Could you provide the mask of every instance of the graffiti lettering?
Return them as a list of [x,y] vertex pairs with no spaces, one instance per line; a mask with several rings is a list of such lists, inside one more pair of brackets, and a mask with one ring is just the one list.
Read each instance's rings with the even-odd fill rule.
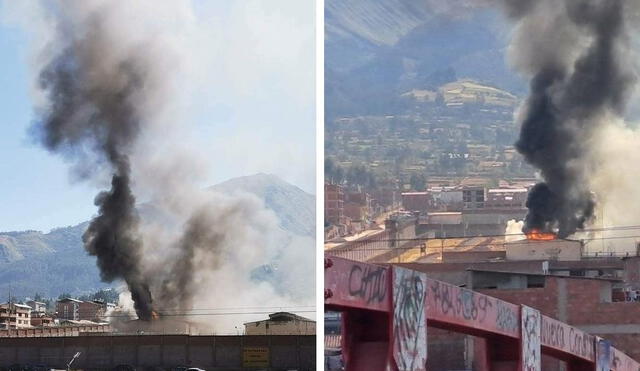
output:
[[564,349],[565,345],[565,328],[563,324],[552,321],[547,321],[543,320],[542,322],[541,337],[544,344],[557,348]]
[[577,329],[566,325],[562,323],[546,317],[542,319],[541,337],[542,344],[566,351],[587,359],[593,359],[594,355],[593,344],[593,338],[592,336]]
[[426,362],[426,330],[425,301],[426,291],[422,273],[400,268],[394,268],[394,289],[393,293],[394,311],[394,349],[395,359],[399,370],[424,370]]
[[593,356],[593,340],[592,336],[581,331],[577,331],[572,327],[570,330],[569,337],[570,351],[575,354],[585,357],[592,358]]
[[360,298],[366,301],[367,304],[373,302],[381,302],[385,299],[387,290],[386,283],[386,269],[379,267],[375,267],[367,266],[363,269],[360,265],[353,265],[350,271],[349,280],[349,294]]
[[523,360],[522,370],[527,371],[541,371],[541,346],[540,342],[541,330],[541,315],[538,310],[524,306],[522,308],[522,362]]
[[443,314],[449,314],[469,320],[477,320],[482,323],[487,315],[487,310],[493,305],[490,299],[486,296],[478,294],[470,290],[462,289],[458,287],[442,283],[438,281],[433,281],[430,288],[435,303]]
[[496,303],[496,325],[498,328],[507,332],[516,332],[518,329],[518,324],[517,313],[513,311],[510,307],[506,305],[502,302],[498,300]]

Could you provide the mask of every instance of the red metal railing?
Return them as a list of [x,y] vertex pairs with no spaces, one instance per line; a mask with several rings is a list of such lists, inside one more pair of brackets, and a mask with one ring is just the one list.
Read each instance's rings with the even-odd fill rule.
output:
[[342,350],[348,370],[425,370],[428,362],[426,342],[427,326],[441,328],[484,338],[483,369],[493,369],[492,364],[508,365],[513,370],[541,370],[541,355],[545,354],[566,362],[570,370],[610,370],[617,371],[640,370],[640,364],[612,346],[609,342],[544,315],[534,308],[514,304],[464,288],[428,278],[427,274],[400,267],[390,267],[358,262],[332,256],[325,256],[325,310],[342,311]]

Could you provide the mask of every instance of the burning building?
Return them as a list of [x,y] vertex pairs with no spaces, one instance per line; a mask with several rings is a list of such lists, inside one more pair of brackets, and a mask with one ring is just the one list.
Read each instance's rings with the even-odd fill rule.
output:
[[518,25],[511,46],[512,62],[521,72],[530,78],[530,92],[518,116],[521,128],[520,136],[515,146],[526,161],[538,169],[543,180],[531,189],[526,204],[528,211],[523,230],[533,238],[552,239],[551,232],[563,239],[582,229],[595,218],[596,203],[590,188],[590,175],[599,164],[587,161],[591,146],[588,144],[598,129],[612,117],[622,117],[635,79],[627,51],[630,47],[628,12],[633,5],[632,1],[580,0],[553,1],[546,0],[533,2],[519,1],[503,1],[508,14]]

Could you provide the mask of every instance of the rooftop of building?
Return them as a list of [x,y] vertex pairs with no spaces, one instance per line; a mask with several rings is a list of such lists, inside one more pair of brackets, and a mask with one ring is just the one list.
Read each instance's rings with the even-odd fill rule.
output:
[[578,276],[573,276],[561,275],[557,274],[528,272],[508,271],[497,270],[487,269],[469,268],[465,270],[470,272],[487,273],[503,274],[508,275],[531,276],[556,277],[555,278],[571,279],[594,280],[614,282],[622,282],[622,279],[609,277],[600,277]]
[[260,323],[266,321],[271,321],[276,322],[283,321],[281,322],[288,321],[316,322],[315,321],[289,312],[278,312],[269,314],[269,318],[263,320],[248,322],[244,323],[245,325],[250,324]]
[[82,326],[88,326],[103,325],[107,325],[110,323],[106,322],[96,322],[88,320],[78,320],[64,319],[60,319],[59,322],[62,325],[68,324]]
[[59,299],[58,302],[72,302],[81,303],[82,301],[77,299],[71,298],[61,298],[63,299]]
[[490,193],[525,193],[529,191],[525,188],[492,188],[487,190]]

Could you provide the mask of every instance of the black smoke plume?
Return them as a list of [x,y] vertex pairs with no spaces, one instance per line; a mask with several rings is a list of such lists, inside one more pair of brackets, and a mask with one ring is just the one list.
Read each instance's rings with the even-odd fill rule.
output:
[[512,56],[519,61],[518,67],[524,72],[532,75],[529,94],[522,112],[520,137],[515,145],[526,161],[538,169],[544,181],[534,186],[530,191],[526,206],[529,210],[524,227],[525,232],[535,229],[557,233],[559,237],[566,237],[585,227],[585,223],[594,218],[595,200],[589,188],[589,172],[582,162],[589,147],[589,138],[607,115],[623,115],[630,88],[634,80],[629,61],[625,60],[625,51],[629,42],[625,20],[625,8],[631,1],[592,0],[534,1],[502,0],[508,15],[518,21],[516,36],[511,45]]
[[[138,109],[140,98],[148,82],[145,61],[136,51],[128,50],[114,55],[113,50],[118,41],[111,38],[99,12],[95,12],[81,21],[66,18],[64,14],[60,15],[58,29],[60,33],[50,47],[54,54],[41,71],[39,77],[39,87],[46,95],[47,103],[40,113],[33,130],[46,148],[64,155],[85,169],[79,175],[89,177],[105,170],[111,174],[111,189],[98,194],[94,201],[100,212],[91,222],[83,237],[85,249],[92,255],[96,256],[102,279],[108,282],[118,279],[124,280],[129,287],[139,319],[151,319],[152,303],[148,285],[141,272],[140,259],[142,240],[138,230],[139,220],[135,207],[135,198],[131,189],[131,172],[128,155],[141,127]],[[91,167],[97,167],[98,171],[92,171]]]
[[[163,281],[160,300],[169,309],[187,310],[191,309],[193,300],[199,284],[195,278],[200,266],[205,266],[210,270],[215,270],[220,266],[221,262],[222,247],[228,237],[226,233],[215,227],[222,223],[210,211],[212,206],[207,204],[204,208],[196,211],[186,223],[183,234],[177,245],[178,255],[165,273],[166,277]],[[233,210],[228,210],[233,214]]]

